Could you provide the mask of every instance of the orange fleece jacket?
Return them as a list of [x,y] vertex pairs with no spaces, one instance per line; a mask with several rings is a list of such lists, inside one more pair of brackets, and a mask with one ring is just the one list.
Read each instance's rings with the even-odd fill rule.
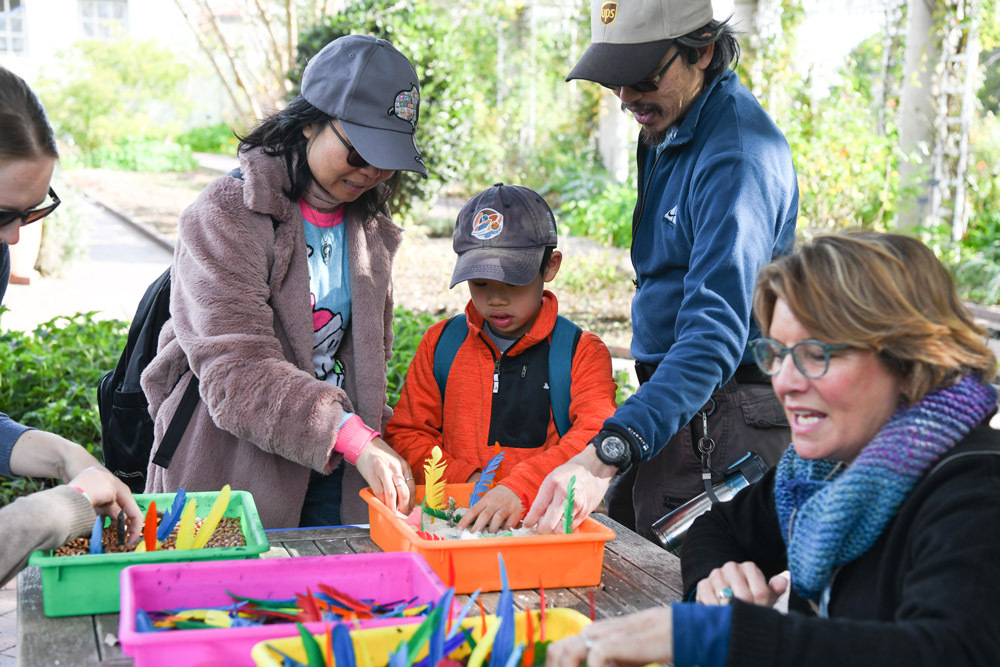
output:
[[[470,332],[456,353],[451,368],[444,405],[433,372],[434,351],[447,319],[432,325],[425,334],[411,363],[393,416],[385,429],[385,439],[410,465],[417,484],[424,484],[424,463],[436,445],[441,447],[447,467],[444,476],[446,483],[465,483],[472,474],[481,470],[494,455],[493,443],[487,442],[491,418],[494,360],[500,353],[482,331],[484,321],[470,300],[465,311]],[[549,472],[581,451],[615,411],[616,384],[613,378],[610,353],[598,336],[585,330],[578,341],[571,369],[570,429],[561,439],[550,413],[546,442],[540,448],[501,448],[505,453],[499,481],[529,503],[533,502],[541,483]],[[551,292],[545,290],[541,309],[530,330],[508,350],[507,356],[515,356],[551,335],[558,312],[558,302]]]

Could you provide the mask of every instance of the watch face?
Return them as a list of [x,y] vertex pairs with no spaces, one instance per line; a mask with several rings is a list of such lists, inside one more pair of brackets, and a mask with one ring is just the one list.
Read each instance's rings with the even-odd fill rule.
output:
[[606,457],[611,460],[618,460],[622,458],[626,451],[626,443],[620,438],[616,436],[608,436],[601,441],[601,450]]

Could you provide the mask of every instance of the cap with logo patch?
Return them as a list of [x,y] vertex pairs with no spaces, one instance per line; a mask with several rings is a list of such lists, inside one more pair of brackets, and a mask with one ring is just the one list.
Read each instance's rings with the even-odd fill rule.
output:
[[303,74],[300,94],[313,106],[339,121],[352,145],[365,160],[379,169],[415,171],[425,177],[428,173],[414,135],[419,115],[420,92],[417,75],[409,60],[388,41],[365,35],[347,35],[330,42],[309,60]]
[[527,285],[539,274],[545,247],[556,247],[558,240],[556,226],[552,211],[542,197],[529,188],[499,183],[477,194],[464,205],[457,217],[453,238],[453,248],[458,255],[450,286],[469,279],[488,279],[515,285]]
[[592,32],[592,43],[565,80],[581,79],[593,81],[606,86],[626,86],[643,80],[653,72],[675,39],[709,24],[713,18],[712,0],[592,0],[591,20]]

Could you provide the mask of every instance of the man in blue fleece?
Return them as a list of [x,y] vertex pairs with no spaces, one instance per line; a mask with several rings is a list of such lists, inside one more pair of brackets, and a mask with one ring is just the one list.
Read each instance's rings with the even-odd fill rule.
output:
[[584,520],[605,494],[610,516],[654,541],[651,523],[722,478],[725,468],[751,450],[773,465],[790,441],[786,420],[767,379],[756,369],[747,343],[760,335],[751,313],[754,279],[761,266],[792,249],[798,205],[797,181],[787,140],[731,68],[739,58],[739,46],[727,21],[715,21],[710,0],[592,0],[592,43],[566,79],[592,80],[610,89],[641,126],[638,149],[638,198],[633,215],[631,255],[636,274],[636,292],[632,305],[633,338],[631,348],[641,386],[634,396],[621,405],[583,452],[549,474],[524,522],[545,532],[559,525],[568,480],[575,475],[576,523]]

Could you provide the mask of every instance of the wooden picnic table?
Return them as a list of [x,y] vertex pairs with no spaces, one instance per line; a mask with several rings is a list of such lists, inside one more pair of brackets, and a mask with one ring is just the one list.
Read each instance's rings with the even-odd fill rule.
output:
[[[593,587],[546,589],[546,606],[572,608],[589,616],[589,593],[593,593],[596,618],[602,618],[630,613],[676,601],[682,596],[679,559],[604,515],[594,514],[593,518],[615,530],[616,538],[606,544],[601,584]],[[71,665],[132,665],[132,659],[124,655],[117,641],[119,615],[110,614],[49,618],[44,615],[40,571],[37,567],[28,567],[18,576],[18,625],[17,629],[19,664],[28,666]],[[370,539],[367,527],[346,526],[334,528],[278,531],[267,533],[271,548],[262,558],[300,557],[334,554],[381,552],[380,548]],[[514,591],[515,605],[520,609],[539,609],[540,601],[537,589]],[[480,596],[488,613],[495,610],[499,593],[487,593]],[[469,596],[457,596],[461,602]]]

